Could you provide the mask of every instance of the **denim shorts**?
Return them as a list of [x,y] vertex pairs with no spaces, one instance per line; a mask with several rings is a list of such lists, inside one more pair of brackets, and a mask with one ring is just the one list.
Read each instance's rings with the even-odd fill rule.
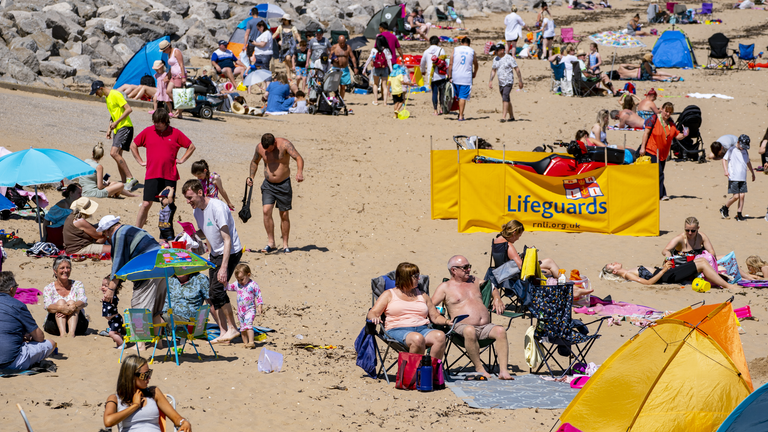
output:
[[416,332],[421,334],[426,338],[427,334],[433,331],[439,331],[428,327],[426,324],[422,326],[414,327],[403,327],[391,329],[386,331],[387,335],[401,343],[401,344],[406,345],[405,341],[406,337],[409,333]]

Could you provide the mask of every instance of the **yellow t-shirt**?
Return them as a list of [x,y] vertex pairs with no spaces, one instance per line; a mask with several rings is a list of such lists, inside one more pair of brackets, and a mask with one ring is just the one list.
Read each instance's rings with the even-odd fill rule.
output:
[[[125,111],[126,100],[122,93],[112,88],[106,98],[106,103],[113,122],[122,116]],[[123,127],[133,127],[133,125],[129,115],[117,125],[113,131],[115,132]]]
[[403,87],[403,75],[398,75],[394,77],[391,76],[388,78],[391,89],[392,95],[399,95],[404,92]]

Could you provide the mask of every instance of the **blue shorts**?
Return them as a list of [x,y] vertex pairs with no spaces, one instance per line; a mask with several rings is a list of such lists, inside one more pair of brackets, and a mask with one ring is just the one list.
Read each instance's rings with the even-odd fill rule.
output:
[[350,72],[348,67],[344,68],[333,67],[333,70],[341,70],[342,72],[341,80],[340,84],[343,85],[349,85],[352,83],[351,78]]
[[454,84],[455,95],[459,98],[457,99],[465,100],[469,100],[471,95],[471,93],[472,85],[460,85]]
[[409,333],[416,332],[422,334],[425,338],[431,331],[440,331],[428,327],[426,324],[422,326],[414,327],[404,327],[396,328],[386,331],[387,335],[401,343],[401,344],[406,345],[405,341],[406,337]]
[[297,76],[306,77],[307,75],[307,68],[297,67],[295,68],[295,72]]

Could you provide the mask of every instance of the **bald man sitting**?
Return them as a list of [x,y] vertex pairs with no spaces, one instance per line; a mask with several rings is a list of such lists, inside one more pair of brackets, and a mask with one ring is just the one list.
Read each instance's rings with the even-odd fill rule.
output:
[[[479,340],[494,339],[499,367],[499,378],[505,380],[515,379],[507,372],[508,358],[508,345],[506,332],[503,327],[491,323],[490,313],[482,301],[478,280],[471,273],[471,266],[465,257],[458,255],[451,258],[448,263],[448,267],[451,278],[447,281],[440,284],[432,297],[433,304],[438,305],[444,302],[450,316],[455,317],[465,314],[469,316],[455,326],[455,332],[463,336],[465,340],[465,348],[469,357],[473,364],[477,373],[490,377],[484,368],[480,359],[480,353]],[[495,311],[500,314],[504,312],[504,307],[498,291],[495,287],[492,294],[493,300],[492,304]]]
[[345,94],[346,86],[352,84],[351,74],[349,68],[350,61],[355,71],[357,68],[357,61],[350,47],[346,42],[346,37],[342,35],[338,39],[338,43],[330,49],[331,58],[331,62],[334,70],[342,70],[341,84],[339,92],[343,101]]
[[638,128],[642,129],[644,126],[644,121],[638,114],[631,110],[627,109],[620,110],[622,111],[615,110],[611,111],[610,115],[613,120],[619,120],[619,128],[623,128],[627,127],[634,128]]

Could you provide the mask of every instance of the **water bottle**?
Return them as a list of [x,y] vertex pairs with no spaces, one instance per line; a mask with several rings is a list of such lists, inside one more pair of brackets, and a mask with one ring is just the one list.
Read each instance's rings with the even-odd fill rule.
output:
[[560,268],[558,280],[558,284],[562,285],[566,283],[567,279],[565,274],[565,270]]
[[417,381],[418,379],[417,390],[424,392],[429,392],[433,391],[433,376],[432,363],[431,356],[425,354],[422,359],[421,363],[417,371]]

